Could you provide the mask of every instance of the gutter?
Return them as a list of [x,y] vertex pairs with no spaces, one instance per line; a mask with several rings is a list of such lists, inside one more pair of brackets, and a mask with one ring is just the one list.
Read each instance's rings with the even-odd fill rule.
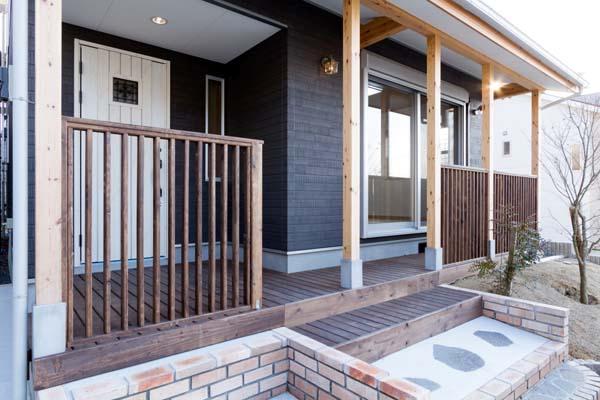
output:
[[28,90],[28,1],[17,0],[10,3],[10,9],[12,16],[11,30],[12,34],[12,64],[9,68],[11,81],[10,94],[13,110],[13,138],[12,142],[13,158],[13,178],[12,182],[13,200],[13,231],[12,242],[13,271],[12,346],[12,399],[17,400],[25,400],[27,395],[27,298],[28,276],[28,142],[28,109],[29,105]]

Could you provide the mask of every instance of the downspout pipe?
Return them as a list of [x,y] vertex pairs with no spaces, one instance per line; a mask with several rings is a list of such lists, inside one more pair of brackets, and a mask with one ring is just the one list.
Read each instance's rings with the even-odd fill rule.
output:
[[28,1],[24,0],[11,1],[12,21],[12,62],[9,75],[11,82],[9,89],[12,103],[13,117],[12,121],[13,133],[12,147],[13,153],[12,185],[13,201],[13,254],[12,337],[12,399],[17,400],[26,400],[27,388],[27,299],[28,277],[28,108],[29,104],[28,91]]

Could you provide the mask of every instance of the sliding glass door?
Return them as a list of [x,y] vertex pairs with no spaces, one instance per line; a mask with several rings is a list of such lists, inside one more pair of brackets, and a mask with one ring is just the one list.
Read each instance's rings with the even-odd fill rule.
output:
[[[408,88],[380,78],[370,76],[366,85],[363,108],[363,237],[391,236],[422,231],[426,228],[427,129],[426,96],[419,90]],[[440,149],[442,164],[462,164],[463,155],[464,105],[444,100],[442,105]]]
[[413,136],[415,116],[415,97],[413,93],[396,88],[382,82],[370,81],[368,88],[368,105],[366,109],[365,122],[366,162],[368,201],[368,224],[378,226],[384,229],[395,229],[414,226],[414,171],[412,151],[414,140]]

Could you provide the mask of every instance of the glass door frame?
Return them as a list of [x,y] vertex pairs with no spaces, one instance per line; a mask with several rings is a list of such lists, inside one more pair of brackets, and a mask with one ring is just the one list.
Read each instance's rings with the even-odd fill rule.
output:
[[[426,90],[421,83],[413,83],[393,74],[382,72],[378,69],[369,68],[368,53],[362,52],[361,83],[361,238],[369,238],[395,236],[427,232],[427,224],[421,220],[421,182],[422,178],[420,169],[421,155],[420,149],[427,144],[422,142],[420,132],[421,110],[421,95],[426,95]],[[367,136],[364,131],[366,125],[365,121],[368,104],[368,90],[370,78],[397,89],[400,91],[412,93],[413,97],[413,111],[411,127],[411,165],[413,192],[413,199],[412,222],[369,223],[369,196],[368,189],[369,185],[367,145]],[[453,96],[449,96],[442,93],[442,99],[446,102],[459,106],[462,111],[459,117],[459,136],[461,140],[457,147],[459,158],[466,166],[467,156],[467,101],[461,101]]]

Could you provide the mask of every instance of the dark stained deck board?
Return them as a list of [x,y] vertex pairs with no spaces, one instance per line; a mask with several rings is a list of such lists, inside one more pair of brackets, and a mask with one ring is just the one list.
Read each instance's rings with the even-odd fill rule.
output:
[[[339,266],[289,274],[263,269],[263,307],[272,307],[308,299],[341,291]],[[364,262],[364,285],[374,285],[425,273],[423,254],[419,254],[372,261]],[[75,339],[84,337],[85,305],[84,297],[85,283],[83,275],[76,275],[74,279],[74,335]],[[103,321],[103,308],[102,291],[104,276],[102,272],[93,273],[93,315],[94,335],[102,335]],[[111,274],[111,331],[119,331],[121,318],[121,270],[114,270]],[[137,328],[137,269],[131,268],[128,272],[128,321],[131,328]],[[384,322],[365,320],[357,314],[352,316],[352,320],[346,321],[342,318],[335,318],[325,324],[333,322],[347,330],[354,331],[367,329],[364,325],[385,326],[391,316],[383,317],[386,313],[382,308],[381,313]],[[145,320],[147,326],[153,324],[153,272],[151,266],[144,269],[144,287]],[[160,310],[161,322],[168,321],[168,266],[161,266],[160,289]],[[176,292],[175,301],[176,318],[182,318],[181,307],[182,295],[181,291],[182,275],[182,265],[176,265],[175,286]],[[204,314],[208,312],[208,263],[203,264],[203,297],[202,306]],[[228,302],[231,307],[233,289],[232,284],[232,266],[229,264],[228,283]],[[189,287],[195,287],[195,264],[190,261],[189,276]],[[220,285],[217,285],[215,296],[217,310],[221,310],[220,297]],[[195,290],[190,290],[188,294],[189,304],[195,304]],[[243,280],[240,280],[240,293],[243,293]]]
[[438,287],[404,297],[355,310],[294,327],[292,329],[323,343],[330,346],[336,346],[376,331],[406,322],[435,311],[441,310],[447,307],[478,296],[474,293],[464,292],[442,287]]

